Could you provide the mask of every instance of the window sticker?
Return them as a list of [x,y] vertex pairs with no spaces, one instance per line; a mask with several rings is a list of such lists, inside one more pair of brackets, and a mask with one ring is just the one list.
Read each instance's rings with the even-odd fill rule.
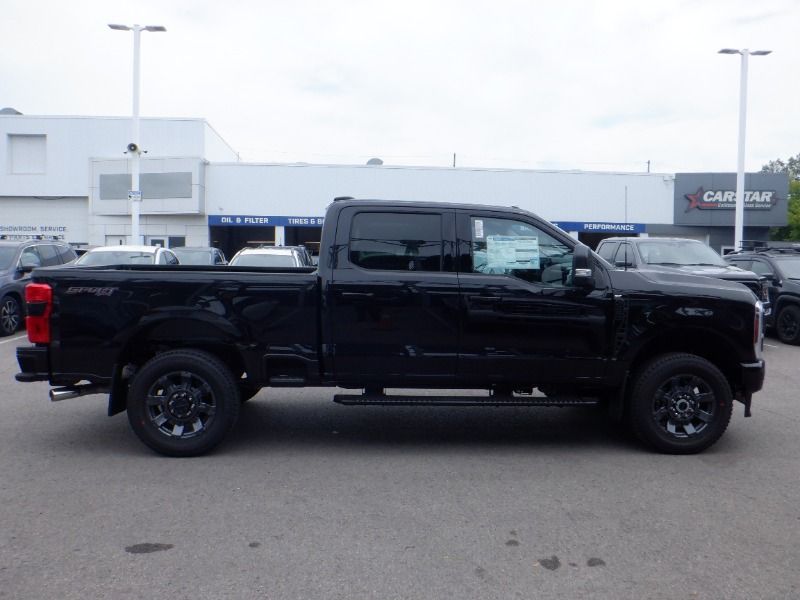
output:
[[491,269],[540,269],[539,241],[537,236],[513,236],[491,235],[487,237],[487,267]]
[[484,224],[483,220],[475,219],[474,222],[474,229],[475,239],[484,239]]

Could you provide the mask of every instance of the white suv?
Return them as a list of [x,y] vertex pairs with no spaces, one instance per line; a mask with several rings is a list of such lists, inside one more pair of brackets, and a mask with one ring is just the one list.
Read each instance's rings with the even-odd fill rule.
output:
[[237,252],[229,262],[229,266],[250,267],[314,267],[313,263],[307,250],[301,246],[265,246],[256,248],[247,247]]

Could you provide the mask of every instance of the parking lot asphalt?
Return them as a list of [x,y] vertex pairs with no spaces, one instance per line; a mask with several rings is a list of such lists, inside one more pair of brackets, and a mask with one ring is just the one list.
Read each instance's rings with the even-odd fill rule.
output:
[[244,407],[235,433],[211,456],[172,460],[153,454],[134,437],[124,416],[106,417],[106,397],[95,395],[52,404],[47,398],[48,385],[15,383],[15,347],[28,342],[22,337],[0,339],[0,599],[267,598],[414,598],[787,599],[800,597],[800,399],[800,350],[768,337],[766,388],[754,397],[753,418],[745,419],[739,403],[726,436],[710,450],[695,456],[663,456],[646,451],[587,409],[519,408],[344,407],[331,402],[333,389],[264,390]]

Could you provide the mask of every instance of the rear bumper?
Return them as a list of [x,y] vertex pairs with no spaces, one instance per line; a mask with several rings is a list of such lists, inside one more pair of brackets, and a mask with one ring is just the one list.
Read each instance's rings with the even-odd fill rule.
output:
[[743,391],[747,394],[752,394],[762,389],[765,376],[765,363],[763,359],[753,363],[741,363],[741,378]]
[[48,347],[44,346],[17,347],[17,360],[21,371],[14,376],[16,380],[22,382],[45,381],[49,380],[49,372]]

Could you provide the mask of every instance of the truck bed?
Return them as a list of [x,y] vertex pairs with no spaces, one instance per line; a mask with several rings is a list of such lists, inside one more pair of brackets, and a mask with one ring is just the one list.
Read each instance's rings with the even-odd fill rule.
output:
[[145,350],[136,345],[142,343],[170,346],[186,344],[195,347],[227,345],[232,356],[238,354],[245,363],[249,374],[265,381],[278,374],[266,372],[263,357],[285,354],[287,364],[297,360],[306,365],[307,369],[293,369],[297,377],[312,377],[317,373],[319,338],[317,318],[319,297],[318,276],[314,268],[251,268],[135,265],[97,268],[65,267],[37,270],[37,281],[49,284],[53,289],[54,305],[52,323],[54,343],[59,344],[61,352],[53,353],[51,371],[101,384],[114,370],[114,364]]

